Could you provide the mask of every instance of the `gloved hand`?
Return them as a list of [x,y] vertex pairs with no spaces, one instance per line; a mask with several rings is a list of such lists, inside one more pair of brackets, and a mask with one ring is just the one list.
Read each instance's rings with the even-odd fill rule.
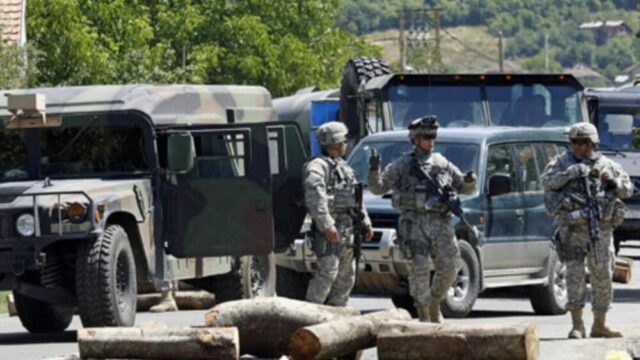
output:
[[579,164],[575,164],[568,167],[566,171],[572,179],[583,177],[588,175],[590,171],[590,167],[586,165],[581,163]]
[[467,183],[469,183],[477,181],[477,177],[474,171],[472,170],[470,170],[466,172],[463,178],[463,181]]
[[381,160],[381,156],[379,155],[375,149],[371,149],[371,153],[369,159],[369,170],[372,171],[378,171],[380,167]]
[[611,191],[615,190],[618,186],[618,183],[614,177],[608,171],[604,171],[600,174],[600,178],[603,184],[605,191]]

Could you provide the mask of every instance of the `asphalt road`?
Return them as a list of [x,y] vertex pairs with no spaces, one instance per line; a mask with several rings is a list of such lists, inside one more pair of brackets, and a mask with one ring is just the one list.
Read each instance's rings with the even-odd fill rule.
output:
[[[558,316],[535,316],[528,300],[517,293],[507,292],[493,293],[484,295],[478,300],[469,318],[461,319],[447,319],[448,322],[472,324],[491,323],[512,324],[533,323],[538,326],[540,341],[540,359],[590,359],[605,359],[608,352],[615,351],[625,351],[640,359],[640,240],[623,244],[621,255],[634,259],[633,278],[632,284],[614,284],[614,305],[608,316],[609,324],[624,333],[625,339],[594,339],[572,340],[566,339],[570,326],[570,315]],[[24,359],[63,358],[79,352],[75,341],[76,331],[81,325],[77,316],[67,332],[57,334],[34,335],[27,333],[22,327],[18,319],[4,314],[0,316],[0,359]],[[145,313],[138,314],[137,324],[152,321],[160,321],[173,325],[203,325],[205,311],[183,311],[176,313],[155,314]],[[393,307],[391,302],[388,298],[360,296],[354,295],[349,304],[364,311],[378,310]],[[374,348],[365,352],[363,359],[370,360],[378,359]],[[585,312],[585,321],[588,328],[593,321],[588,305]]]

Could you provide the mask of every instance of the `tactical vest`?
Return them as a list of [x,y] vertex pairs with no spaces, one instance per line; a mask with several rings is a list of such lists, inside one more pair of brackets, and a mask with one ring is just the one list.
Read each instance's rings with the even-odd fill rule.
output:
[[[561,190],[546,192],[544,197],[545,205],[550,213],[559,217],[565,222],[571,222],[586,223],[585,215],[582,211],[582,206],[571,197],[585,199],[587,192],[584,182],[582,178],[570,180]],[[592,185],[595,188],[596,200],[600,208],[600,217],[598,221],[612,224],[614,226],[619,226],[624,220],[626,208],[623,202],[610,193],[606,192],[599,177],[591,179]],[[600,158],[594,161],[585,162],[591,169],[595,168],[600,171],[606,167],[606,163],[604,159]],[[579,163],[572,155],[570,164],[565,169],[574,164]]]
[[401,211],[432,212],[447,212],[449,209],[434,196],[434,192],[433,185],[426,180],[421,180],[416,174],[416,170],[411,167],[419,166],[430,175],[432,179],[442,185],[448,185],[452,182],[450,174],[445,171],[439,166],[431,161],[415,163],[415,155],[413,153],[405,155],[404,161],[406,161],[405,168],[407,173],[400,176],[400,186],[394,190],[392,197],[392,206]]
[[326,183],[327,189],[328,205],[331,212],[345,212],[356,208],[355,184],[357,183],[353,171],[347,163],[343,160],[336,160],[326,156],[320,156],[319,158],[329,165],[330,169]]

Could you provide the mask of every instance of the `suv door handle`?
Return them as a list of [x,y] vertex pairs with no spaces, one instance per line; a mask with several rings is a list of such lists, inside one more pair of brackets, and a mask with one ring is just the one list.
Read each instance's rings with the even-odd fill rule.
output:
[[524,216],[524,210],[522,209],[516,209],[515,212],[518,217],[520,217]]

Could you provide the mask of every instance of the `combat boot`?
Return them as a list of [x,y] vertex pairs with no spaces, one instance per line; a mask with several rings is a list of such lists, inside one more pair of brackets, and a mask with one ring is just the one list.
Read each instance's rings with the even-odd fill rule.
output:
[[586,337],[586,331],[583,320],[583,310],[584,309],[580,308],[570,310],[571,314],[572,322],[573,326],[567,338],[574,339],[580,339]]
[[602,311],[593,311],[594,317],[594,323],[593,323],[590,336],[594,338],[609,338],[622,337],[622,333],[609,328],[605,325],[606,319],[606,312]]
[[150,308],[148,312],[153,312],[155,313],[160,312],[164,312],[177,311],[178,308],[173,296],[173,291],[169,290],[166,290],[161,292],[161,299],[160,303]]
[[428,322],[430,321],[429,310],[429,306],[427,305],[416,304],[415,307],[417,311],[419,320],[421,322]]
[[429,306],[429,316],[431,320],[429,320],[433,323],[438,323],[442,324],[443,322],[443,317],[441,312],[440,311],[440,302],[438,301],[432,301],[430,305]]

